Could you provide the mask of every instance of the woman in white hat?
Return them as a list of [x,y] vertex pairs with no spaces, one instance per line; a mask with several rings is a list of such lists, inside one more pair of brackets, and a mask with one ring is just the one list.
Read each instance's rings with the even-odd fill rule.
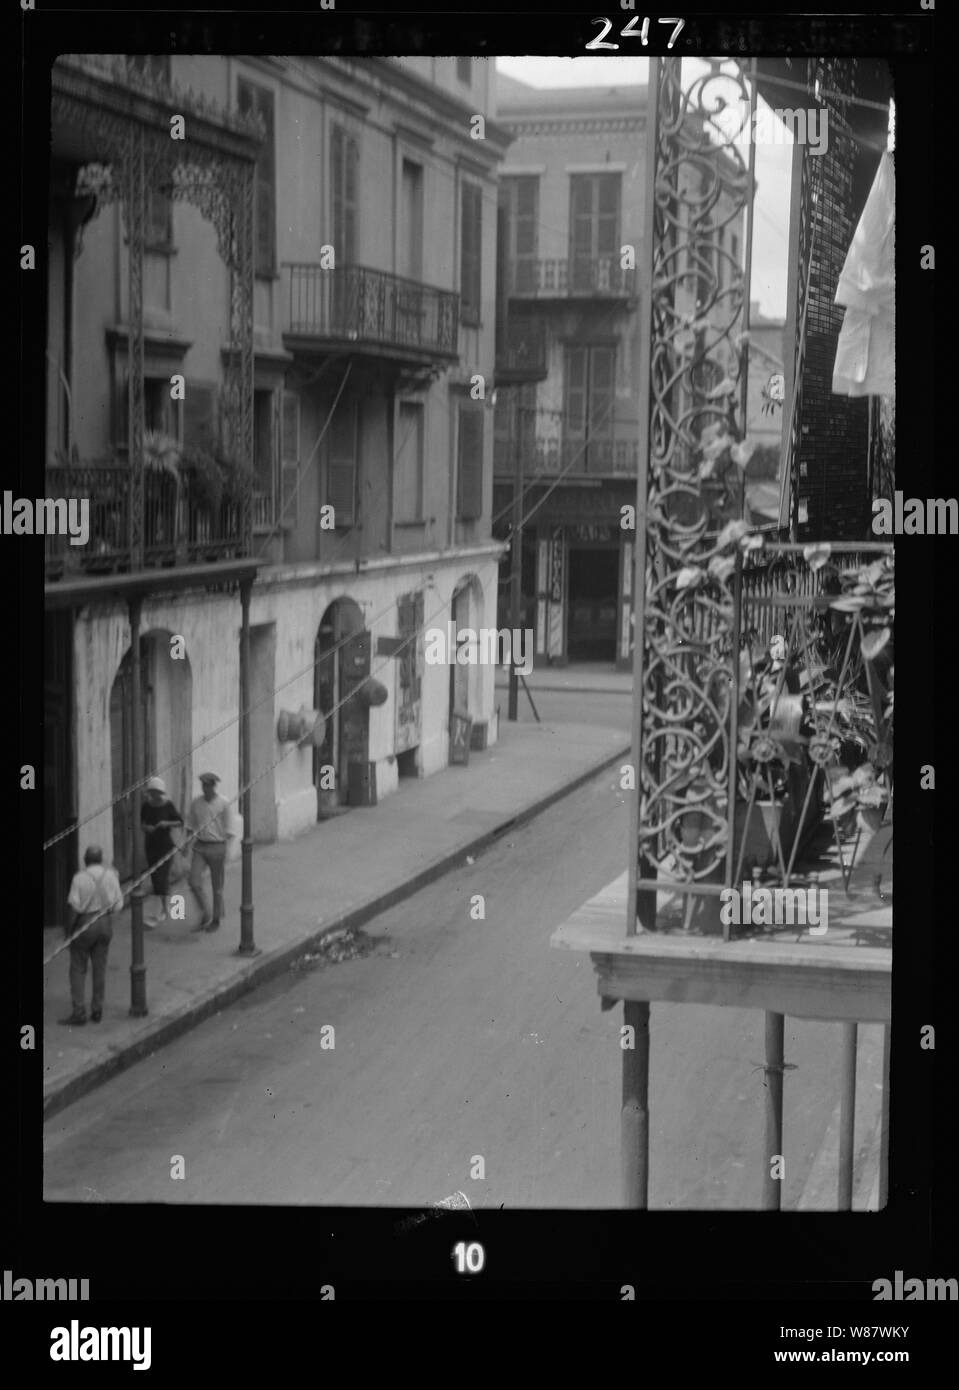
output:
[[164,781],[158,777],[152,777],[147,784],[145,795],[141,805],[141,826],[145,834],[145,847],[147,863],[152,871],[151,875],[153,890],[160,899],[160,913],[156,919],[144,919],[144,926],[151,928],[166,920],[171,862],[167,857],[175,846],[170,833],[174,826],[183,826],[183,818],[168,797]]

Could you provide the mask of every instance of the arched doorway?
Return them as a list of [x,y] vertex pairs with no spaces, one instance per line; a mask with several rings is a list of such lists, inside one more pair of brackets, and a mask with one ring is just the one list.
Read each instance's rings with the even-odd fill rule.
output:
[[135,768],[133,747],[132,660],[129,648],[123,657],[112,686],[110,700],[111,761],[112,794],[115,800],[113,815],[113,842],[114,864],[123,879],[132,876],[135,825],[133,824],[133,796],[121,797],[123,790],[160,767],[171,799],[183,815],[189,801],[192,784],[192,674],[188,657],[171,657],[171,632],[153,629],[140,637],[140,689],[144,736],[144,767]]
[[[451,606],[451,617],[456,634],[469,627],[476,635],[483,624],[484,611],[482,586],[476,576],[470,574],[462,577],[455,586]],[[461,665],[458,660],[453,660],[450,668],[449,691],[449,714],[451,723],[453,710],[475,716],[478,703],[478,664]]]
[[[315,641],[314,690],[314,706],[325,718],[325,738],[322,746],[313,750],[313,778],[317,793],[317,820],[323,820],[347,804],[349,796],[349,762],[364,752],[368,737],[368,710],[360,701],[350,698],[350,691],[356,684],[357,665],[354,648],[366,635],[362,611],[354,600],[344,596],[327,606],[320,623]],[[333,787],[329,786],[329,768],[333,769]]]

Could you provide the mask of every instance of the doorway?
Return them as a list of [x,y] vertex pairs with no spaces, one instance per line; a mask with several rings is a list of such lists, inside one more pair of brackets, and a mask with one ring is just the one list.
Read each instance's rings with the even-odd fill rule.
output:
[[568,656],[571,661],[615,662],[617,632],[616,623],[619,575],[619,553],[617,548],[578,547],[570,546],[568,554]]
[[139,832],[133,821],[133,797],[123,794],[134,782],[159,769],[167,785],[169,797],[182,814],[189,805],[192,782],[192,675],[188,657],[171,658],[170,632],[155,630],[142,634],[139,645],[141,710],[143,732],[142,765],[137,767],[133,740],[132,657],[128,648],[112,685],[110,702],[111,766],[113,809],[113,843],[114,865],[122,879],[132,877],[134,861],[134,835]]
[[271,697],[275,684],[275,658],[276,636],[275,622],[250,626],[250,731],[251,765],[247,776],[254,779],[251,789],[251,837],[257,843],[274,842],[277,835],[277,816],[274,770],[266,771],[276,759],[277,751],[274,717],[274,701]]
[[[317,793],[317,819],[322,820],[349,802],[349,762],[355,741],[351,735],[356,715],[345,703],[353,686],[351,664],[348,658],[349,638],[363,631],[363,614],[353,599],[341,598],[330,604],[324,613],[317,632],[314,655],[314,706],[324,718],[325,728],[324,743],[313,750],[313,778]],[[333,786],[329,785],[331,768],[333,775]]]
[[[73,729],[73,613],[53,611],[46,615],[44,625],[44,767],[43,775],[44,838],[48,839],[61,832],[76,820]],[[66,903],[73,874],[78,866],[77,832],[73,831],[50,848],[44,855],[44,925],[65,925]]]

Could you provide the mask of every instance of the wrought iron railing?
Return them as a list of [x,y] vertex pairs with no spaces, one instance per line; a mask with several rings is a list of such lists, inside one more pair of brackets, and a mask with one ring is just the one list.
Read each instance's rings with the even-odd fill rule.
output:
[[283,267],[286,300],[284,331],[293,336],[369,344],[408,350],[420,354],[454,358],[458,355],[459,294],[358,265],[327,269],[312,263],[286,263]]
[[635,428],[624,429],[606,437],[593,438],[569,432],[554,438],[513,439],[501,437],[494,439],[494,473],[512,476],[516,474],[517,452],[523,449],[523,472],[530,477],[541,475],[553,478],[560,476],[619,476],[635,478],[638,464],[638,444]]
[[532,259],[516,259],[507,263],[507,294],[520,298],[555,298],[576,297],[633,298],[636,292],[635,270],[622,269],[619,253],[592,257]]
[[74,574],[101,575],[134,571],[143,567],[197,564],[241,558],[251,554],[250,538],[243,535],[241,499],[234,496],[211,501],[195,471],[182,465],[177,474],[147,470],[143,476],[143,554],[139,556],[131,540],[131,512],[135,479],[130,467],[109,460],[47,468],[45,478],[46,496],[89,499],[89,535],[85,545],[71,545],[68,535],[46,536],[46,580],[51,581]]
[[541,318],[507,319],[497,338],[495,369],[498,380],[533,380],[545,378],[548,370],[547,351],[547,339],[545,323]]
[[747,552],[743,566],[735,553],[749,534],[733,524],[710,556],[647,583],[660,601],[660,619],[647,625],[638,853],[641,879],[677,893],[671,911],[660,911],[656,925],[715,928],[716,884],[736,887],[751,877],[778,888],[829,879],[845,889],[865,831],[877,831],[892,811],[892,693],[894,598],[891,546],[807,548],[778,544]]

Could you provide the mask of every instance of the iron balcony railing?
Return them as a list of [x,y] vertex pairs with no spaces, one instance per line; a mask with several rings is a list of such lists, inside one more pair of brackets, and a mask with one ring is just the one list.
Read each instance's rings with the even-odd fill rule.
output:
[[215,503],[207,502],[195,472],[182,465],[177,476],[146,470],[143,476],[143,533],[142,556],[133,553],[131,515],[134,475],[128,465],[111,461],[91,461],[46,469],[45,484],[47,497],[89,499],[89,536],[85,545],[71,545],[69,535],[47,535],[45,544],[46,580],[51,581],[74,574],[105,575],[135,571],[143,567],[197,564],[244,558],[252,553],[251,538],[242,536],[242,503],[230,497]]
[[507,319],[497,335],[495,369],[497,382],[529,382],[545,379],[548,373],[546,322],[538,318]]
[[353,265],[329,270],[312,263],[284,263],[283,270],[285,282],[285,332],[292,336],[397,349],[422,357],[455,359],[458,354],[459,294],[378,270]]
[[507,293],[517,298],[568,298],[575,297],[632,299],[636,293],[635,271],[622,269],[619,253],[607,255],[556,259],[513,259],[507,264]]
[[[735,564],[736,537],[705,566],[686,564],[672,584],[657,585],[664,602],[661,622],[649,623],[656,601],[647,607],[647,634],[653,645],[646,688],[638,851],[642,877],[675,894],[672,911],[660,909],[657,929],[709,923],[717,880],[738,888],[745,879],[783,890],[816,883],[848,897],[850,877],[868,841],[891,830],[892,797],[894,576],[891,547],[834,543],[806,549],[774,542],[745,556],[738,586],[725,570]],[[732,584],[732,615],[723,600]],[[738,660],[733,665],[734,633],[738,633]],[[876,876],[892,868],[888,860],[876,868]]]
[[624,429],[603,437],[591,438],[569,431],[558,437],[519,439],[501,437],[494,439],[494,474],[513,477],[516,473],[518,451],[523,450],[523,473],[528,477],[542,476],[554,478],[562,474],[572,478],[584,476],[636,477],[638,463],[638,444],[635,428],[629,433]]

